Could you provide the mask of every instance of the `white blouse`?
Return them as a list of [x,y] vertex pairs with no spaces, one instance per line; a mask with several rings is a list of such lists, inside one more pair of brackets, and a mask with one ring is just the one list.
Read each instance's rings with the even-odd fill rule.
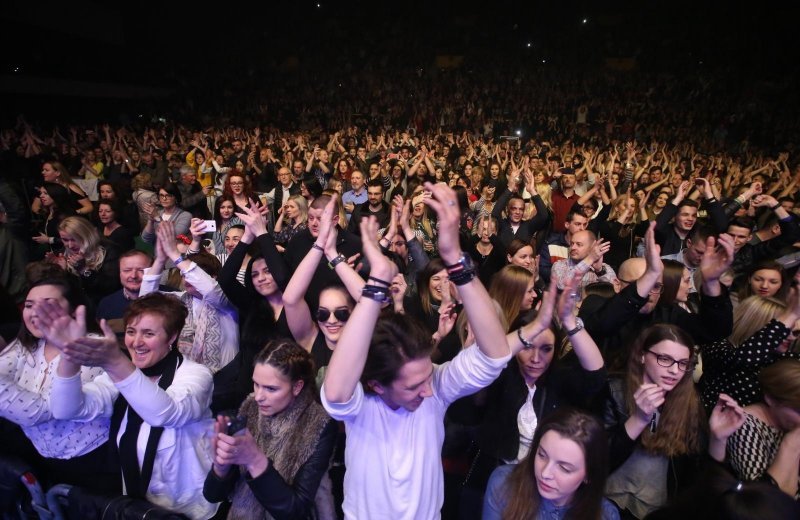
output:
[[525,402],[518,412],[517,421],[518,429],[520,434],[519,441],[519,448],[517,458],[509,463],[519,463],[528,455],[536,428],[538,424],[538,419],[532,401],[537,387],[534,385],[528,388],[528,394]]
[[[86,421],[58,420],[52,416],[50,404],[50,392],[59,362],[60,354],[48,363],[45,358],[44,341],[40,339],[36,348],[32,353],[16,339],[0,354],[0,416],[19,425],[41,455],[48,458],[68,459],[89,453],[104,443],[109,436],[109,418],[96,418]],[[85,384],[104,374],[102,368],[82,367],[79,378]]]

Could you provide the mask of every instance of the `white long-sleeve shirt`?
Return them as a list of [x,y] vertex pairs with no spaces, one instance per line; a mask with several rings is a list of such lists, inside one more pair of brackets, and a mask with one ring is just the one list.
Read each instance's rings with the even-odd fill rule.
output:
[[[45,358],[44,342],[40,339],[35,350],[29,351],[16,339],[0,355],[0,416],[19,425],[41,455],[48,458],[70,459],[90,452],[104,443],[109,437],[109,419],[99,418],[87,421],[62,420],[54,418],[51,412],[50,393],[60,358],[60,354],[48,362]],[[87,383],[104,374],[101,368],[83,367],[75,379]]]
[[441,451],[444,440],[444,416],[448,406],[457,399],[487,386],[496,379],[509,360],[511,355],[497,359],[488,358],[474,345],[460,352],[451,362],[434,366],[432,385],[433,395],[425,399],[416,411],[410,412],[401,407],[394,411],[375,395],[365,395],[362,385],[358,384],[351,399],[345,403],[330,403],[325,398],[324,387],[321,392],[323,406],[334,419],[344,421],[347,435],[345,458],[346,471],[344,481],[345,497],[343,507],[346,518],[378,520],[382,519],[393,520],[439,519],[444,497],[444,487]]
[[[214,515],[218,505],[209,503],[204,499],[202,491],[205,479],[212,465],[210,438],[213,433],[213,422],[209,408],[213,389],[213,381],[210,369],[185,358],[176,372],[172,383],[165,391],[137,369],[129,377],[115,384],[106,373],[91,382],[82,384],[78,376],[67,378],[55,376],[50,397],[53,416],[61,418],[71,418],[76,421],[111,417],[114,403],[120,392],[143,420],[137,443],[137,455],[141,467],[151,427],[164,427],[158,446],[152,474],[146,497],[151,502],[194,519],[207,519]],[[127,425],[127,414],[122,421],[116,441],[117,445]]]

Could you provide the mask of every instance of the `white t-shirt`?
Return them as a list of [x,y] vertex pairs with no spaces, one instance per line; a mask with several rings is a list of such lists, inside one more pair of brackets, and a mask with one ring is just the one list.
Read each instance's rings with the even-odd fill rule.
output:
[[409,412],[403,408],[392,410],[376,395],[365,395],[361,384],[357,386],[351,399],[345,403],[330,403],[325,399],[324,386],[321,392],[322,404],[333,418],[345,422],[347,441],[345,456],[346,471],[344,481],[345,497],[343,507],[346,518],[359,519],[415,520],[439,518],[444,496],[441,451],[444,439],[443,419],[447,408],[454,400],[473,393],[494,381],[510,359],[510,355],[497,359],[488,358],[474,345],[460,352],[451,362],[434,366],[432,397],[425,399],[416,411]]

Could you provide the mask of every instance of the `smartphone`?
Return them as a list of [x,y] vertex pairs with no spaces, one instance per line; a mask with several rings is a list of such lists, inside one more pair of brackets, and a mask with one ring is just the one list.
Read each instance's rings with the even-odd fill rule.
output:
[[204,220],[205,230],[207,232],[216,232],[217,230],[216,220]]
[[245,428],[247,424],[247,418],[243,416],[236,416],[238,417],[229,418],[226,424],[227,426],[225,434],[232,436],[239,432]]

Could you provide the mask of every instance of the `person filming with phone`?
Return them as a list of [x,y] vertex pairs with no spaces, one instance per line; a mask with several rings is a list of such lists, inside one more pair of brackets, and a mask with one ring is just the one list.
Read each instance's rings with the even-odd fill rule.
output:
[[232,504],[227,518],[335,518],[333,498],[327,474],[338,431],[336,423],[316,400],[315,371],[312,356],[295,342],[282,339],[270,341],[255,358],[252,378],[254,391],[245,399],[236,417],[218,415],[213,442],[214,460],[212,470],[208,473],[203,491],[204,497],[211,502],[220,502],[229,498]]

